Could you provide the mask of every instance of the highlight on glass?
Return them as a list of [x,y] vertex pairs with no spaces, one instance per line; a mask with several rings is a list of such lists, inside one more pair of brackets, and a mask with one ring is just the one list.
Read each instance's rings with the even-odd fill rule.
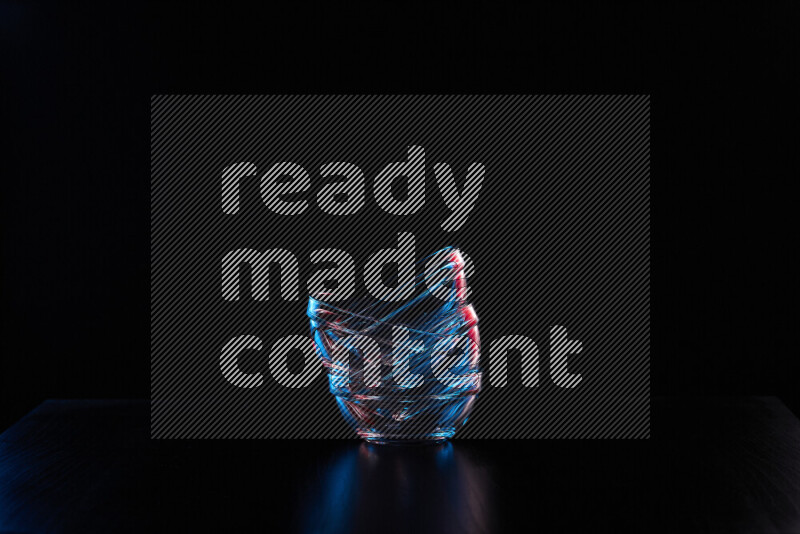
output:
[[[452,437],[467,421],[481,387],[481,375],[479,367],[480,345],[477,314],[468,300],[469,290],[462,256],[456,248],[447,247],[420,261],[415,270],[423,273],[404,283],[398,283],[395,289],[381,300],[369,301],[350,299],[340,302],[335,300],[333,293],[311,295],[307,310],[317,354],[327,370],[330,390],[343,417],[359,436],[370,442],[385,443],[440,442]],[[398,298],[410,294],[411,298]]]

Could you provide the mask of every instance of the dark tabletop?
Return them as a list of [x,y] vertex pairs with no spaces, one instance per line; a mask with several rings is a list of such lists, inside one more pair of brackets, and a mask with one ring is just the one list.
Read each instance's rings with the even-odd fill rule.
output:
[[364,532],[621,532],[800,532],[800,422],[774,397],[699,399],[653,399],[651,440],[635,441],[542,440],[538,441],[456,441],[442,446],[402,447],[369,446],[357,441],[150,441],[148,401],[46,401],[0,436],[0,532],[159,532],[163,531]]

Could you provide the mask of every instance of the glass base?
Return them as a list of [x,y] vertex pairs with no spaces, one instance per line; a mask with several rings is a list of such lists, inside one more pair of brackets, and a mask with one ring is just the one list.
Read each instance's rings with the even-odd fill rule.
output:
[[380,434],[363,430],[357,431],[360,437],[369,443],[373,444],[403,446],[413,446],[439,444],[444,443],[455,434],[455,429],[450,429],[446,430],[442,430],[423,436],[393,436]]
[[404,445],[426,443],[441,443],[451,438],[467,419],[475,399],[473,392],[459,393],[435,396],[411,396],[381,395],[368,396],[360,395],[336,396],[337,403],[343,416],[360,437],[370,443]]

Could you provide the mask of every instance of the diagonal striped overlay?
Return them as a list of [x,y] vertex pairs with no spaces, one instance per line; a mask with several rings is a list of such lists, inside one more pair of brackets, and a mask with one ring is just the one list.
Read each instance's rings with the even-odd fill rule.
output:
[[[649,438],[650,264],[650,98],[646,96],[181,96],[154,96],[151,100],[151,435],[155,438],[349,438],[354,436],[338,412],[322,370],[314,377],[306,360],[311,343],[306,309],[308,293],[319,284],[317,273],[327,259],[353,260],[354,286],[337,290],[368,295],[364,272],[368,258],[379,250],[398,247],[399,235],[412,234],[416,261],[451,244],[468,254],[474,269],[470,282],[472,302],[481,320],[483,387],[471,417],[457,438]],[[424,166],[424,194],[416,211],[403,211],[385,190],[375,191],[374,180],[386,166],[412,157]],[[555,326],[563,326],[569,339],[581,341],[582,351],[568,357],[569,372],[582,378],[571,388],[556,383],[551,365],[551,335]],[[308,175],[309,189],[274,196],[262,190],[261,177],[277,164]],[[272,250],[286,268],[271,265],[257,276],[243,267],[238,288],[223,277],[227,259],[257,254]],[[450,209],[477,162],[485,169],[480,187],[465,193],[475,198],[473,210],[457,215]],[[238,369],[249,377],[234,385],[225,353],[238,349]],[[503,353],[509,358],[505,367],[488,365]],[[348,202],[330,203],[331,194],[345,194]],[[294,377],[269,367],[286,363]],[[527,352],[503,349],[510,346],[528,347]]]

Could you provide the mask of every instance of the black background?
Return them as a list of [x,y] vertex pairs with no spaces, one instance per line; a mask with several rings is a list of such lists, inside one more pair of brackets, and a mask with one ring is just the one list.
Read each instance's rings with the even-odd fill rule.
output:
[[0,429],[46,398],[149,397],[149,95],[190,93],[652,93],[652,391],[653,395],[775,394],[800,414],[791,364],[795,356],[789,310],[790,251],[794,250],[792,182],[796,181],[796,143],[790,134],[798,109],[789,84],[796,75],[797,55],[788,1],[752,7],[685,6],[649,11],[638,5],[545,7],[515,12],[494,7],[437,9],[396,4],[392,9],[300,6],[257,11],[226,5],[169,11],[163,5],[3,2],[0,14],[2,41],[3,209],[3,341]]

